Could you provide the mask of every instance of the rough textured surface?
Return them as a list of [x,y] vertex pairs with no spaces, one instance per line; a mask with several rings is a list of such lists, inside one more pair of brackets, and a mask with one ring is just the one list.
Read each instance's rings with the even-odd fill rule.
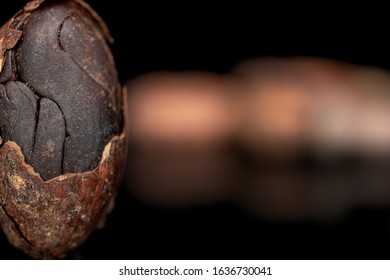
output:
[[102,225],[106,215],[112,208],[116,190],[121,180],[126,153],[126,144],[123,121],[124,109],[123,96],[112,56],[107,44],[111,40],[106,27],[97,14],[85,3],[80,0],[47,1],[36,0],[30,2],[0,29],[0,220],[2,228],[13,245],[35,258],[61,258],[81,244],[93,230]]
[[78,1],[34,1],[1,29],[0,68],[3,63],[3,69],[0,73],[0,105],[5,109],[0,111],[0,136],[6,141],[14,141],[20,145],[27,163],[31,164],[44,180],[66,173],[84,172],[96,168],[100,160],[103,149],[114,135],[120,134],[122,127],[122,102],[120,85],[118,81],[114,61],[106,42],[106,33],[99,18],[95,18],[93,13]]
[[0,221],[4,231],[12,244],[35,258],[60,258],[65,256],[67,252],[73,250],[83,242],[93,230],[104,224],[104,217],[112,210],[116,189],[122,177],[117,174],[123,169],[125,140],[124,135],[120,137],[115,137],[105,148],[102,161],[95,170],[79,174],[66,174],[45,182],[33,171],[32,167],[24,162],[24,158],[18,145],[9,141],[0,150],[0,161],[2,165],[0,171]]

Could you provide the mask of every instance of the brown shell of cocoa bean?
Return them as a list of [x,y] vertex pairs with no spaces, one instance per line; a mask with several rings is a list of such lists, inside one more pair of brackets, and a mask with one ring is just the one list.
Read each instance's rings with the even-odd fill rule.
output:
[[5,233],[12,244],[34,258],[42,258],[46,259],[61,258],[84,242],[93,230],[104,225],[105,217],[112,209],[117,188],[121,180],[124,166],[126,146],[125,133],[119,136],[115,136],[104,149],[102,159],[98,167],[92,171],[82,173],[61,175],[45,182],[41,178],[30,165],[26,164],[20,148],[16,143],[10,141],[4,144],[0,151],[0,162],[3,163],[0,170],[0,222]]

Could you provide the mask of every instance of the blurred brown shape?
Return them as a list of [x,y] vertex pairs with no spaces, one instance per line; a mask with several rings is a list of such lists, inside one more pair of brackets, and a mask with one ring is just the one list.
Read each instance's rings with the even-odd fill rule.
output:
[[129,131],[135,142],[144,146],[153,141],[193,145],[219,145],[227,139],[235,125],[234,120],[235,109],[231,101],[234,84],[225,77],[204,73],[155,73],[146,75],[130,82],[128,87],[129,91],[128,100],[129,107],[128,122]]
[[272,152],[286,154],[287,147],[299,154],[300,149],[311,149],[312,153],[328,156],[325,154],[355,153],[362,156],[368,156],[389,153],[390,149],[390,128],[387,124],[390,120],[390,81],[388,73],[380,69],[351,65],[337,61],[309,58],[291,58],[287,59],[261,59],[245,62],[236,68],[235,73],[243,79],[243,83],[246,90],[242,111],[247,113],[242,115],[240,135],[243,145],[254,151],[262,152],[269,151],[269,145],[274,142],[276,146]]
[[162,206],[185,206],[227,200],[237,201],[246,209],[265,218],[284,220],[299,220],[303,219],[326,220],[342,217],[350,209],[357,206],[374,207],[388,207],[390,200],[390,125],[390,76],[385,70],[314,58],[264,58],[246,62],[236,67],[230,76],[221,76],[204,73],[153,73],[129,82],[129,112],[128,119],[131,151],[128,168],[130,172],[129,189],[143,200]]
[[235,114],[235,109],[231,100],[233,82],[221,76],[203,73],[176,74],[172,73],[153,73],[132,81],[128,85],[128,128],[131,144],[129,162],[132,190],[140,197],[154,204],[169,206],[189,205],[201,203],[220,201],[225,194],[234,176],[229,176],[233,168],[229,155],[226,151],[226,142],[233,132],[235,117],[230,117]]

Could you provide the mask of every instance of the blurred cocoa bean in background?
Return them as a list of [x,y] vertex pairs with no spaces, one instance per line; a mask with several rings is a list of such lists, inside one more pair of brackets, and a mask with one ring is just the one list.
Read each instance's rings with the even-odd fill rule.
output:
[[227,196],[226,192],[236,179],[234,173],[234,158],[227,152],[229,139],[232,135],[236,125],[235,108],[232,101],[235,83],[221,76],[204,73],[188,73],[184,74],[164,73],[155,73],[136,79],[128,84],[128,130],[131,135],[129,142],[132,148],[128,158],[129,188],[144,199],[154,201],[157,205],[174,206],[195,204],[218,201]]
[[238,66],[231,76],[217,77],[212,75],[191,73],[181,74],[154,73],[134,80],[128,84],[128,128],[132,150],[129,159],[130,190],[145,200],[160,206],[203,204],[217,199],[237,200],[246,209],[266,218],[288,220],[336,218],[357,206],[386,206],[390,201],[389,175],[390,129],[388,125],[390,114],[390,76],[385,70],[356,66],[334,61],[310,58],[269,58],[245,62]]

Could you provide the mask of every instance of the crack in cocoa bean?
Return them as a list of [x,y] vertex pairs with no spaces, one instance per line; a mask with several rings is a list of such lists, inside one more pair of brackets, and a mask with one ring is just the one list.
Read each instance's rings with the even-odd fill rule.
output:
[[[36,119],[34,131],[33,138],[32,148],[29,156],[28,157],[27,162],[30,162],[31,158],[32,157],[35,146],[36,138],[37,131],[39,118],[40,106],[40,99],[41,99],[35,92],[31,87],[28,87],[32,89],[32,90],[38,98],[37,99],[37,108],[35,116]],[[25,83],[27,86],[29,85]]]
[[11,223],[14,227],[19,236],[20,237],[21,237],[23,241],[24,241],[31,246],[34,247],[34,246],[28,239],[25,235],[16,221],[8,212],[4,206],[0,204],[0,208],[7,217]]
[[[76,17],[80,16],[75,12],[74,12],[72,13],[71,13],[62,20],[64,21],[61,22],[57,31],[57,40],[59,47],[75,64],[81,70],[90,78],[104,91],[106,95],[111,96],[110,90],[107,88],[99,81],[85,69],[80,65],[78,61],[71,56],[66,50],[61,41],[61,37],[62,29],[66,21],[72,17],[72,16]],[[114,97],[113,103],[112,101],[113,109],[117,111],[117,99],[116,101]]]
[[37,130],[39,123],[40,105],[42,98],[45,98],[56,104],[56,105],[61,113],[62,117],[64,121],[65,133],[66,136],[62,144],[62,149],[63,151],[61,161],[62,162],[61,167],[61,171],[62,175],[64,172],[63,168],[64,162],[64,157],[65,145],[66,141],[69,136],[69,133],[67,127],[67,122],[62,109],[58,102],[57,103],[54,99],[47,97],[46,97],[38,93],[32,86],[28,85],[28,83],[24,82],[35,94],[38,97],[37,108],[36,120],[36,124],[34,132],[33,147],[31,152],[29,156],[28,162],[30,162],[31,158],[31,157],[34,152],[35,143]]

